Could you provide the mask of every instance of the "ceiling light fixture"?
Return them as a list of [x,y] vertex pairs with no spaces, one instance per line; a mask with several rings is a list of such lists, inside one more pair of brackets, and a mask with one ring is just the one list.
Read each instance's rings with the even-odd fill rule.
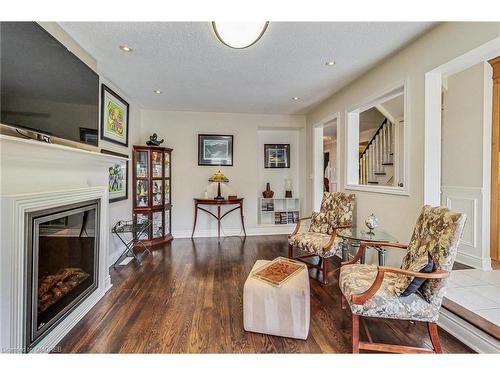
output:
[[242,49],[250,47],[258,41],[262,37],[268,26],[269,22],[212,22],[212,26],[216,36],[222,43],[229,47],[236,49]]
[[325,62],[325,65],[328,66],[332,66],[336,64],[336,62],[334,61],[329,61]]
[[154,93],[157,94],[161,94],[164,93],[160,90],[154,90]]
[[127,52],[132,52],[132,48],[126,45],[120,45],[119,48],[124,51]]
[[295,101],[298,101],[300,98],[296,96],[291,98]]

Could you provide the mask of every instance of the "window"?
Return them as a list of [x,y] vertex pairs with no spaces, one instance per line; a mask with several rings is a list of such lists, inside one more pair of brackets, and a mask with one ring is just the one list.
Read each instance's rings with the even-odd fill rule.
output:
[[406,84],[401,84],[351,110],[347,114],[347,164],[346,189],[360,190],[391,193],[396,194],[408,194],[407,147],[408,122],[406,118]]

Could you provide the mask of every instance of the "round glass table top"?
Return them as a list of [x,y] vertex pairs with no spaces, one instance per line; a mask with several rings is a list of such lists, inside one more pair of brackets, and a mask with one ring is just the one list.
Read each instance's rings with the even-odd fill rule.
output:
[[369,232],[368,228],[364,227],[359,227],[356,226],[349,228],[336,231],[339,236],[345,239],[349,239],[359,241],[384,242],[397,242],[396,238],[385,232],[376,229],[372,231],[372,233]]

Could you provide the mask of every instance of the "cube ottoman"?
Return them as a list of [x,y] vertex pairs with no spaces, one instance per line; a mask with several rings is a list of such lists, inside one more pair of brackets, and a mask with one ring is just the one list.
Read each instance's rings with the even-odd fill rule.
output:
[[243,301],[244,330],[248,331],[305,340],[308,336],[310,321],[310,294],[309,277],[307,267],[300,271],[279,287],[274,286],[252,277],[253,272],[271,261],[257,260],[244,284]]

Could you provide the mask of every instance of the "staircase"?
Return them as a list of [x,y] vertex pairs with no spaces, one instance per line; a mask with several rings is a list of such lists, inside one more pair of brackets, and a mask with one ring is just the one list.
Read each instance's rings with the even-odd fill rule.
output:
[[394,146],[395,144],[394,138],[395,130],[395,126],[386,118],[379,127],[365,148],[360,154],[359,159],[359,183],[366,185],[394,186],[395,170]]

